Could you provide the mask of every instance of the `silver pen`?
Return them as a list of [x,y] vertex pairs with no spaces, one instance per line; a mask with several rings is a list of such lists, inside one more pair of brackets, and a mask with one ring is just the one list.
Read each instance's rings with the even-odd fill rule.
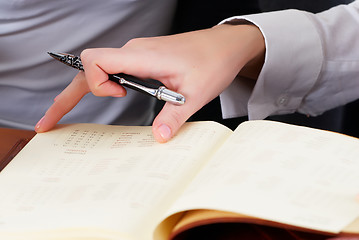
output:
[[[130,88],[150,95],[160,100],[166,101],[176,105],[181,105],[185,103],[185,97],[177,92],[172,91],[168,89],[160,82],[156,80],[148,79],[143,80],[127,74],[120,73],[118,74],[110,74],[109,79],[119,84]],[[65,53],[58,53],[48,52],[48,54],[57,60],[76,69],[84,71],[84,69],[80,57]]]

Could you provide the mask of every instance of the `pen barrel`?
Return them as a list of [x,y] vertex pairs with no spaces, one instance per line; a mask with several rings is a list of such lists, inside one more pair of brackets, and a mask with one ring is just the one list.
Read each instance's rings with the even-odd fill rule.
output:
[[109,75],[109,79],[119,84],[127,87],[150,95],[157,98],[157,99],[166,101],[172,103],[176,105],[180,105],[184,104],[185,100],[184,96],[176,92],[172,91],[168,89],[160,82],[156,80],[151,79],[147,79],[143,80],[133,76],[121,73],[119,74]]
[[142,90],[142,92],[149,93],[141,89],[125,82],[123,83],[121,83],[121,79],[123,79],[129,82],[135,83],[137,85],[145,87],[151,89],[157,89],[161,86],[163,86],[164,85],[160,82],[156,80],[150,79],[140,79],[134,76],[122,73],[118,73],[120,74],[110,75],[109,74],[109,78],[110,80],[130,88],[136,90]]

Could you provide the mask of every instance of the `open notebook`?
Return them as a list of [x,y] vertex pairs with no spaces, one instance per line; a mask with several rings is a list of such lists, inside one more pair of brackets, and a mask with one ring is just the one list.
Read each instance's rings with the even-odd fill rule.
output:
[[275,122],[262,120],[244,122],[234,131],[214,122],[198,122],[186,123],[175,138],[166,144],[159,144],[153,139],[151,127],[135,127],[86,124],[60,125],[54,130],[36,135],[5,168],[0,175],[0,239],[47,239],[90,239],[159,240],[172,238],[192,227],[219,222],[243,222],[267,225],[331,235],[348,234],[359,236],[359,201],[355,198],[359,192],[359,139],[335,133]]

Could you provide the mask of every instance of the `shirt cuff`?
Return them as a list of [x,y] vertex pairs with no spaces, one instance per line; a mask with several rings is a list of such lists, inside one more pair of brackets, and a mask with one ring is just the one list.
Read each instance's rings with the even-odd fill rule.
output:
[[[308,15],[311,13],[295,10],[280,11],[250,15],[229,18],[220,23],[235,22],[241,23],[247,21],[257,26],[264,36],[266,48],[265,62],[258,78],[253,88],[240,88],[244,84],[237,79],[220,95],[223,117],[227,118],[241,116],[248,114],[249,119],[263,119],[270,115],[285,114],[295,112],[300,106],[307,93],[313,88],[322,67],[323,58],[323,54],[320,37],[313,23]],[[243,101],[247,99],[245,103],[238,101]],[[241,98],[237,95],[243,95]]]

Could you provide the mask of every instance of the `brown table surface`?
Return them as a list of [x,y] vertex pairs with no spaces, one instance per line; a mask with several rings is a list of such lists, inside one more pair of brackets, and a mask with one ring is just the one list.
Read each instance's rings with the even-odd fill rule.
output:
[[0,128],[0,160],[3,159],[16,144],[19,140],[24,139],[30,139],[36,134],[34,131],[24,130],[14,129],[4,128]]
[[[320,235],[297,232],[284,229],[261,226],[250,224],[231,223],[227,224],[216,224],[209,226],[205,226],[193,229],[176,237],[175,240],[190,240],[195,239],[218,240],[235,240],[239,239],[250,240],[324,240],[328,239],[333,240],[350,240],[359,239],[359,237],[343,237],[333,238]],[[4,128],[0,128],[0,161],[7,157],[12,150],[14,150],[14,146],[17,146],[19,142],[25,143],[33,137],[36,133],[33,131],[13,129]]]

